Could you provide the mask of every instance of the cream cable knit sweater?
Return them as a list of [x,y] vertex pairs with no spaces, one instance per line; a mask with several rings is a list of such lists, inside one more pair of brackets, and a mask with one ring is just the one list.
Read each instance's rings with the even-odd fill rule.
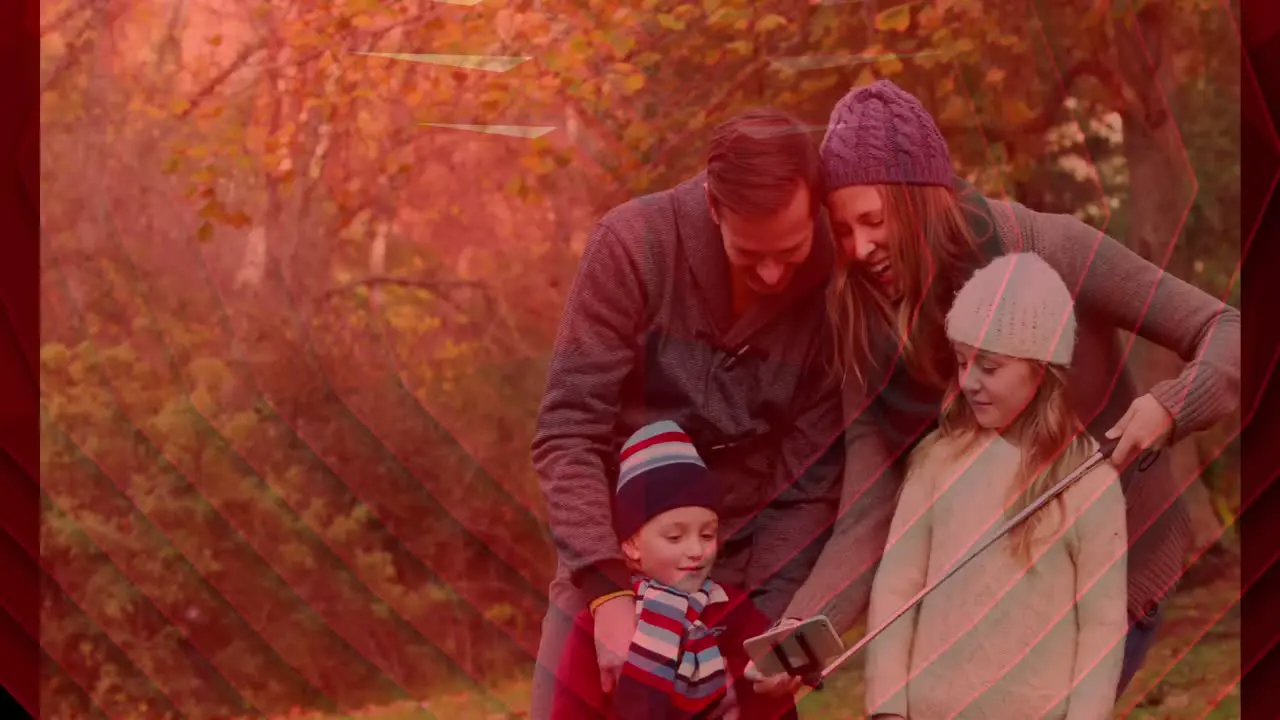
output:
[[[1034,564],[1030,572],[1012,558],[1007,537],[997,541],[870,644],[867,657],[867,697],[869,714],[898,714],[913,720],[940,718],[1058,718],[1095,720],[1112,717],[1126,631],[1126,538],[1124,501],[1114,467],[1105,464],[1077,482],[1044,511],[1033,548]],[[940,441],[926,457],[914,457],[891,526],[888,545],[873,584],[868,625],[875,628],[1003,522],[1005,501],[1010,495],[1020,451],[995,433],[987,433],[961,453],[952,441]]]

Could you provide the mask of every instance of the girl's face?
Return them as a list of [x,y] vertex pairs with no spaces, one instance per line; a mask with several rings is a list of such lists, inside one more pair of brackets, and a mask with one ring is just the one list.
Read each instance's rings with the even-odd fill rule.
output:
[[666,585],[688,593],[697,591],[707,577],[716,557],[717,547],[718,515],[711,510],[700,507],[683,507],[666,511],[647,522],[637,534],[622,543],[624,554],[644,574]]
[[827,204],[834,236],[847,262],[857,267],[871,283],[893,300],[900,298],[901,290],[890,253],[890,236],[883,199],[878,189],[873,186],[847,186],[827,195]]
[[963,343],[953,343],[959,375],[959,386],[977,421],[984,428],[1000,431],[1010,426],[1033,401],[1043,378],[1044,366],[1036,362],[982,351]]

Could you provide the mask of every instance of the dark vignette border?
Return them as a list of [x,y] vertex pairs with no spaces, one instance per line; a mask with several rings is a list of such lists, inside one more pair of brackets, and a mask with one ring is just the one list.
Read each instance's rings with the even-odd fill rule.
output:
[[1280,716],[1276,644],[1280,639],[1280,616],[1275,609],[1275,591],[1280,584],[1280,570],[1276,566],[1277,542],[1280,538],[1280,483],[1273,482],[1280,470],[1280,444],[1275,441],[1279,424],[1273,408],[1280,406],[1280,392],[1270,375],[1275,370],[1280,349],[1273,312],[1280,303],[1276,296],[1277,276],[1280,272],[1280,201],[1276,196],[1280,157],[1274,120],[1280,117],[1280,5],[1271,0],[1240,0],[1242,98],[1242,194],[1241,223],[1249,243],[1242,270],[1241,304],[1245,322],[1243,398],[1246,423],[1242,433],[1244,499],[1253,499],[1240,521],[1243,541],[1242,656],[1242,713],[1245,718],[1272,718]]
[[0,700],[0,715],[7,717],[38,716],[40,659],[39,642],[39,490],[38,486],[39,208],[39,3],[35,0],[12,0],[0,4],[0,74],[4,83],[4,110],[0,112],[0,242],[4,248],[0,267],[0,427],[0,685],[5,691]]

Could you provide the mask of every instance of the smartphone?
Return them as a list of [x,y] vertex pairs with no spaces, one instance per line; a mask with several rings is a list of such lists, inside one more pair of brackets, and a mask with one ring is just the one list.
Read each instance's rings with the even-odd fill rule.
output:
[[808,676],[822,671],[828,663],[844,652],[843,643],[827,618],[819,614],[796,625],[781,627],[761,635],[747,639],[742,646],[763,675],[770,676],[785,673],[796,676]]

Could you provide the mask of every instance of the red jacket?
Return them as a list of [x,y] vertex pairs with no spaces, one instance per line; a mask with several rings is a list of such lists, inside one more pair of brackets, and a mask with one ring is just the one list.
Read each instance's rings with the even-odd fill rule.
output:
[[[701,619],[706,626],[718,635],[718,644],[733,682],[741,720],[797,720],[793,698],[770,698],[758,695],[752,689],[752,683],[743,679],[743,672],[749,659],[743,647],[744,640],[767,631],[770,623],[745,594],[730,586],[722,585],[728,597],[728,602],[711,605],[704,609]],[[552,718],[556,720],[609,720],[613,714],[601,687],[594,638],[593,618],[589,610],[583,610],[576,618],[561,655],[554,698]]]

